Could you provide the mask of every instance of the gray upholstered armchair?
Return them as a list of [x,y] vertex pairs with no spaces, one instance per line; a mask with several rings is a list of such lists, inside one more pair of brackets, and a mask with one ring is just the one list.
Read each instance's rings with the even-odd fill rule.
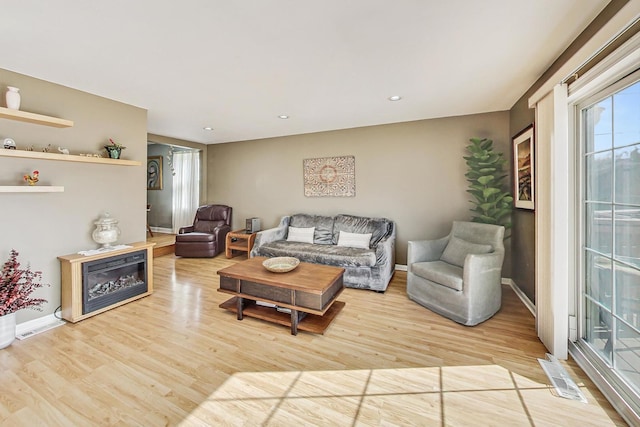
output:
[[438,240],[408,241],[407,276],[407,293],[409,298],[433,311],[464,325],[472,326],[487,320],[501,308],[501,270],[504,257],[504,227],[487,224],[455,221],[449,235]]

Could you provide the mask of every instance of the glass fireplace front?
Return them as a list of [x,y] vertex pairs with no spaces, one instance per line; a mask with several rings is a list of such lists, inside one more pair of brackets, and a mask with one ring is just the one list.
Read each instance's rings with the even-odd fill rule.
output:
[[83,300],[82,313],[86,314],[146,292],[148,288],[147,283],[148,279],[147,264],[147,250],[142,250],[134,253],[120,255],[89,262],[83,263]]

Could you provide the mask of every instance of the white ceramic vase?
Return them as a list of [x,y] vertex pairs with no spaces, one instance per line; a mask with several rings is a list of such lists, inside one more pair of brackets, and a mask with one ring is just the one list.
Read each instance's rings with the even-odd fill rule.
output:
[[21,101],[21,96],[19,92],[19,88],[8,86],[6,94],[6,104],[9,109],[19,110]]
[[15,339],[16,333],[16,312],[0,316],[0,349],[7,347],[12,344]]

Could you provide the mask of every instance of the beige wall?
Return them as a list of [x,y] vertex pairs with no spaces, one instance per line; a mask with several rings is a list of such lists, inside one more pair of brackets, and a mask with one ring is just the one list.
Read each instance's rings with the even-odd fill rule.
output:
[[84,163],[0,157],[0,185],[20,185],[22,174],[38,169],[42,183],[66,187],[63,193],[24,194],[16,193],[0,193],[3,219],[0,223],[0,258],[3,263],[13,248],[20,252],[20,259],[23,263],[43,272],[43,282],[50,283],[51,287],[39,290],[36,296],[46,298],[48,302],[42,312],[21,309],[17,316],[18,323],[53,313],[60,304],[60,271],[57,256],[97,247],[90,234],[95,227],[93,223],[104,210],[119,220],[122,233],[119,244],[145,240],[146,202],[145,168],[146,150],[146,110],[8,71],[0,68],[0,105],[4,106],[4,95],[7,85],[19,87],[22,95],[22,110],[73,120],[75,124],[73,128],[61,129],[0,119],[0,138],[12,137],[19,147],[52,145],[66,147],[72,152],[104,152],[103,146],[110,136],[127,147],[122,158],[142,161],[142,166],[118,166]]
[[[448,233],[452,220],[469,220],[471,206],[466,192],[467,184],[464,175],[466,168],[463,156],[470,137],[487,137],[493,139],[499,151],[509,153],[509,112],[491,113],[411,122],[223,144],[209,145],[208,166],[208,200],[233,206],[233,228],[243,228],[245,218],[256,216],[262,219],[263,228],[274,227],[282,216],[300,212],[332,215],[342,213],[390,218],[397,223],[397,263],[406,264],[407,240],[442,237]],[[356,196],[351,198],[310,198],[304,196],[302,166],[303,158],[355,155],[356,168]]]

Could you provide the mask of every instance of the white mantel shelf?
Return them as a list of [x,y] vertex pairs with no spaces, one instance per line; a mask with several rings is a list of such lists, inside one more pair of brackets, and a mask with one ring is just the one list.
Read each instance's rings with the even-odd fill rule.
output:
[[33,151],[6,149],[0,148],[0,157],[12,157],[37,159],[52,160],[76,162],[116,165],[131,166],[140,166],[142,162],[131,160],[115,159],[98,157],[78,156],[80,155],[52,153]]
[[38,185],[32,186],[25,185],[21,186],[0,186],[0,193],[43,193],[64,192],[64,186],[47,186],[43,185],[39,186]]
[[74,127],[74,122],[69,120],[33,113],[19,110],[15,110],[3,107],[0,107],[0,118],[2,118],[36,124],[60,128]]

